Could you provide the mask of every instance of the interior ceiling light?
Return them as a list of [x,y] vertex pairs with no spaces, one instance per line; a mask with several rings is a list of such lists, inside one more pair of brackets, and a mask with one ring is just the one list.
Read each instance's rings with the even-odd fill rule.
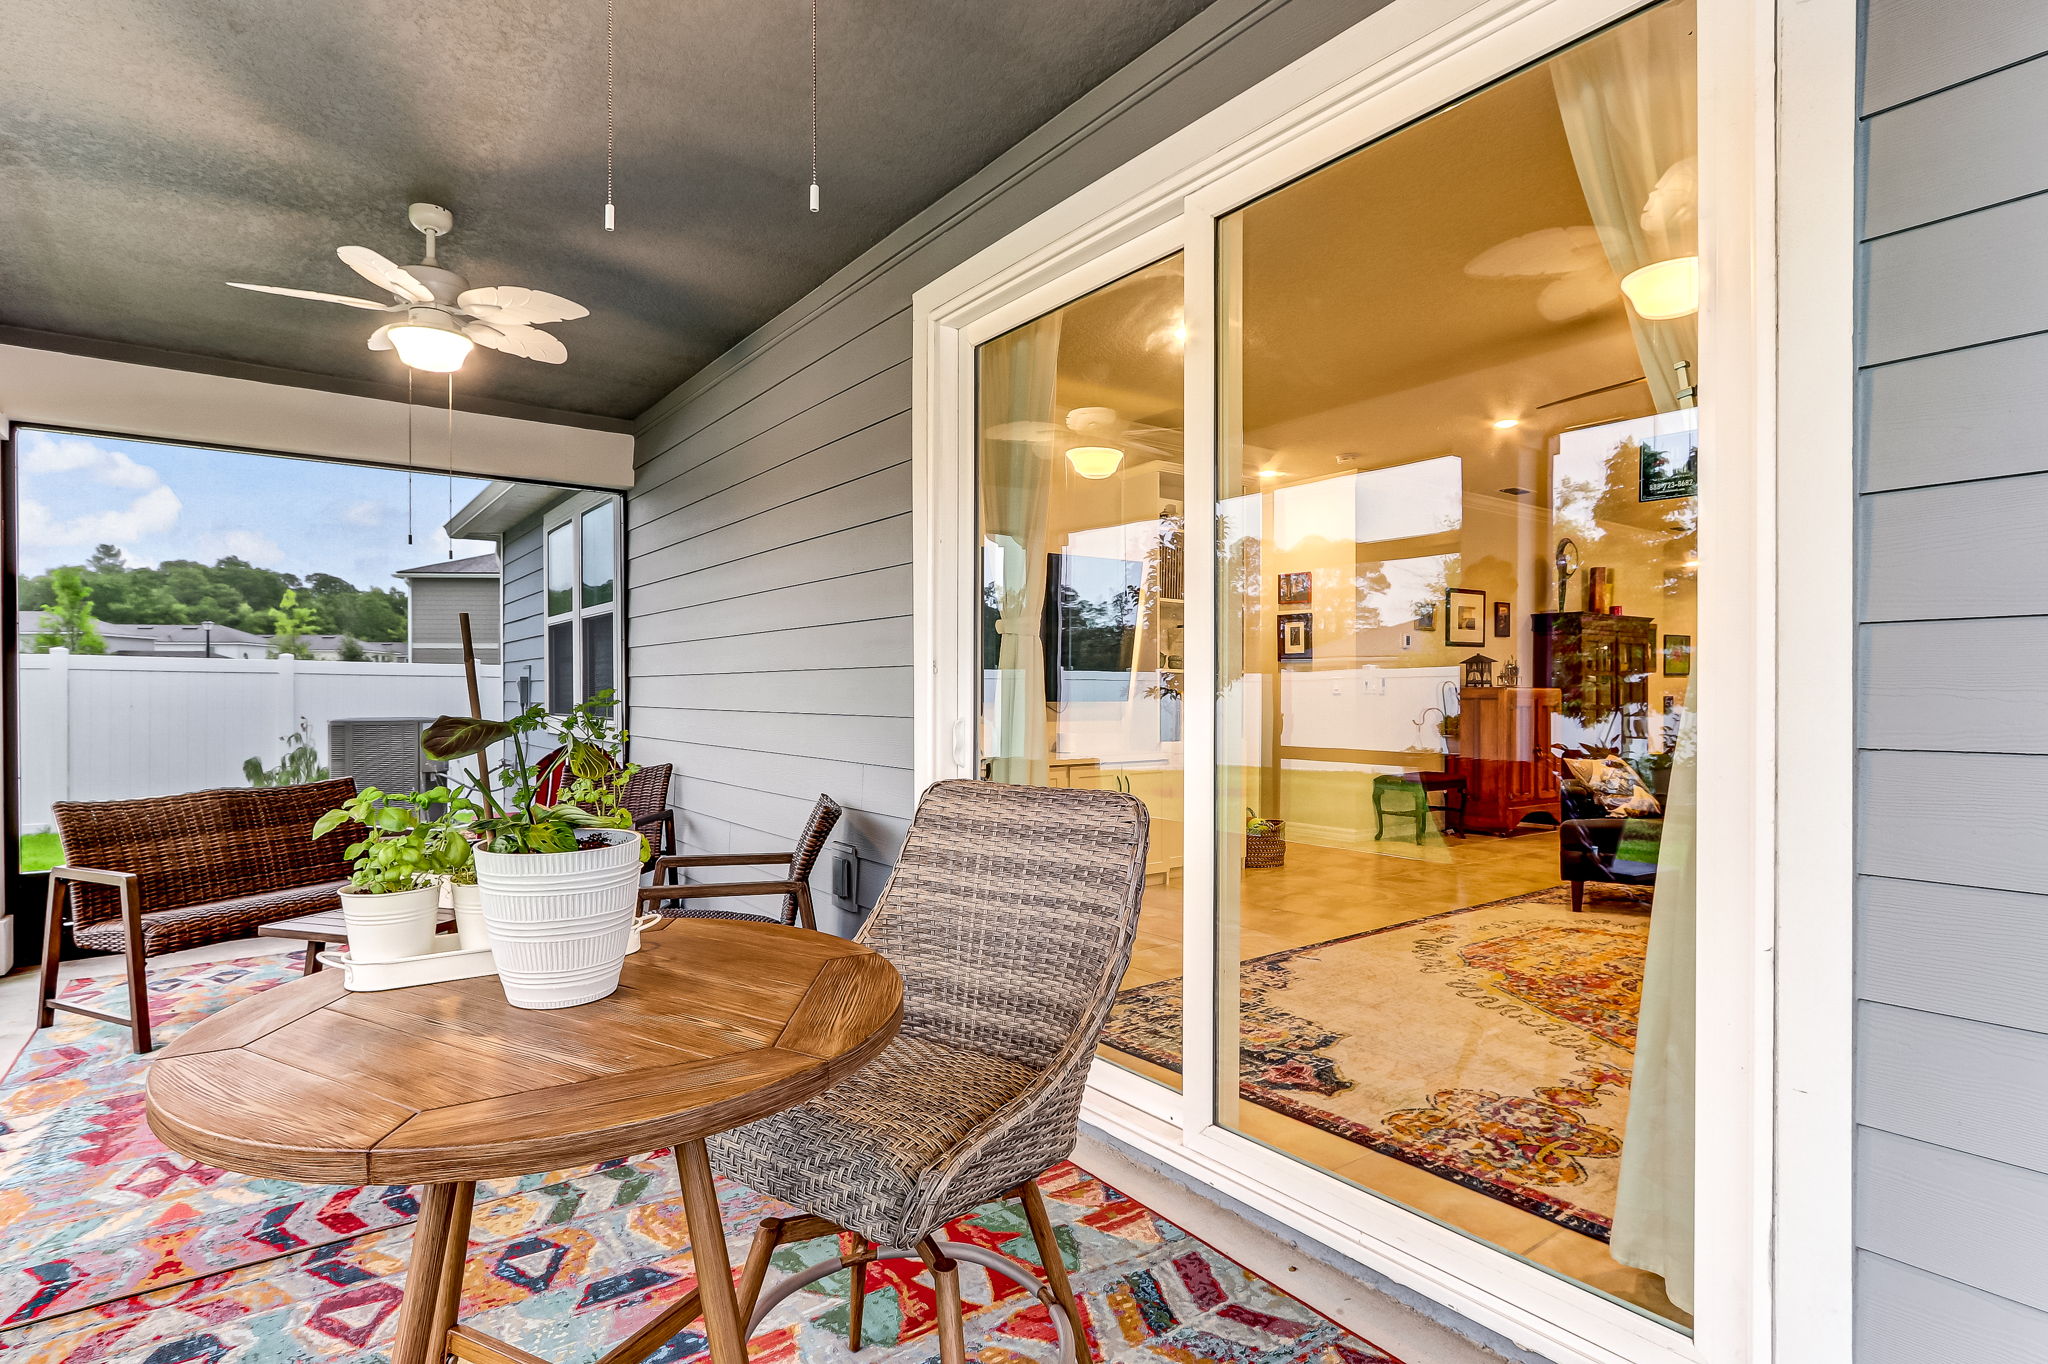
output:
[[1520,425],[1520,420],[1515,418],[1504,418],[1495,420],[1491,423],[1494,429],[1501,430],[1514,429]]
[[1266,479],[1275,479],[1283,476],[1283,471],[1277,468],[1265,468],[1258,471],[1258,477]]
[[439,373],[451,373],[460,369],[475,344],[450,317],[434,308],[416,308],[409,310],[406,321],[386,328],[385,335],[401,360],[413,369]]
[[1125,453],[1116,447],[1104,446],[1078,446],[1067,451],[1067,459],[1073,468],[1081,477],[1094,480],[1107,479],[1118,470]]
[[1647,320],[1672,320],[1696,313],[1699,306],[1699,260],[1697,256],[1686,256],[1653,263],[1632,271],[1621,280],[1620,287],[1639,316]]

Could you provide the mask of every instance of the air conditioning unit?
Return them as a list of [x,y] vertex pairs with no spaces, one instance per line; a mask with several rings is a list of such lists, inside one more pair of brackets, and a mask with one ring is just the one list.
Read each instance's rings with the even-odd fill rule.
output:
[[395,794],[424,790],[441,782],[448,763],[428,758],[419,745],[423,731],[433,722],[431,717],[336,718],[328,725],[328,765],[333,777],[354,777],[360,790],[371,787]]

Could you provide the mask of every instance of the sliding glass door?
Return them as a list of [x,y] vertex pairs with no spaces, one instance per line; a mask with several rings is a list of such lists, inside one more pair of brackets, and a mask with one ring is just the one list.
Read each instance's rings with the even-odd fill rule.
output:
[[[1371,1194],[1679,1328],[1691,1325],[1693,1244],[1694,762],[1701,733],[1691,667],[1700,638],[1697,84],[1692,0],[1651,7],[1344,156],[1186,225],[1190,253],[1158,262],[981,342],[977,351],[978,775],[995,781],[1125,788],[1152,807],[1155,839],[1141,942],[1104,1039],[1105,1061],[1187,1094],[1182,1124],[1207,1156],[1284,1156],[1294,1196]],[[1186,318],[1214,319],[1197,366],[1185,366]],[[1184,465],[1184,407],[1201,417]]]

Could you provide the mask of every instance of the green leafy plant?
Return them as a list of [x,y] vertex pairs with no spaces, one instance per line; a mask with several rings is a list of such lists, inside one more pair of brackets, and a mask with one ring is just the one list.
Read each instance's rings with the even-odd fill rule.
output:
[[[348,822],[361,826],[365,835],[343,852],[353,869],[348,885],[350,892],[362,894],[390,894],[421,888],[470,861],[469,843],[463,832],[467,805],[445,786],[398,796],[371,787],[318,819],[311,833],[316,840]],[[440,818],[433,817],[432,806],[447,805],[448,809]]]
[[107,645],[97,629],[92,592],[77,567],[59,567],[50,574],[52,600],[45,612],[43,625],[31,642],[29,652],[46,653],[61,647],[76,655],[104,655]]
[[[496,853],[577,852],[590,829],[631,829],[632,816],[622,803],[624,788],[639,768],[622,762],[625,734],[610,718],[614,694],[607,689],[563,713],[551,713],[538,704],[507,721],[443,715],[423,734],[422,747],[431,758],[448,761],[485,755],[494,745],[508,744],[513,760],[493,773],[483,760],[455,780],[473,795],[478,814],[468,826],[486,850]],[[567,772],[553,804],[539,798],[544,775],[539,765],[528,763],[528,735],[546,749],[565,748]],[[648,856],[643,837],[640,856]]]
[[282,787],[327,780],[330,770],[319,762],[319,756],[307,737],[309,726],[301,719],[298,731],[283,737],[285,751],[276,768],[265,769],[259,757],[249,757],[243,764],[245,777],[253,787]]

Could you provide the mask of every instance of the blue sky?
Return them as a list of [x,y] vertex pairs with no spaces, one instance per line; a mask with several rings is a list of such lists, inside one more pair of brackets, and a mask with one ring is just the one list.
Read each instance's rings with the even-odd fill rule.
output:
[[[31,575],[64,563],[82,563],[99,542],[116,543],[136,565],[181,558],[211,563],[226,555],[236,555],[257,566],[297,574],[332,573],[361,588],[398,586],[393,571],[446,558],[450,544],[441,531],[451,501],[457,509],[485,485],[483,481],[420,472],[413,477],[414,543],[407,545],[407,475],[402,471],[17,428],[20,480],[18,492],[20,568]],[[455,557],[489,551],[490,543],[464,540],[453,544]]]

